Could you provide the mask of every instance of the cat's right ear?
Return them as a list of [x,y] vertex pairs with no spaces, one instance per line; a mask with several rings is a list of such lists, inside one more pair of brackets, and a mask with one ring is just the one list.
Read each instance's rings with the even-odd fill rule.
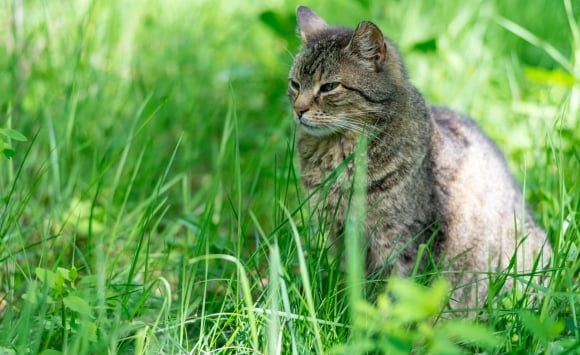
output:
[[307,42],[315,36],[315,34],[324,30],[328,29],[328,24],[319,16],[309,8],[304,6],[299,6],[297,9],[297,17],[300,34],[301,37],[304,42]]
[[385,60],[387,53],[387,46],[383,35],[380,29],[374,24],[368,21],[363,21],[357,26],[348,46],[350,50],[365,61],[370,61],[374,64],[376,71],[380,70]]

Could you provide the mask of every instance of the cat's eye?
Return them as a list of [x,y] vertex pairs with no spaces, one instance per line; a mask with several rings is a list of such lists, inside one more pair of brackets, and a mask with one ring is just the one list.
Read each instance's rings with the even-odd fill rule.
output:
[[320,86],[320,92],[325,93],[329,92],[335,89],[339,86],[339,83],[337,82],[329,82],[331,83],[327,83]]
[[301,90],[300,89],[300,85],[297,81],[290,79],[289,78],[289,83],[291,88],[297,91]]

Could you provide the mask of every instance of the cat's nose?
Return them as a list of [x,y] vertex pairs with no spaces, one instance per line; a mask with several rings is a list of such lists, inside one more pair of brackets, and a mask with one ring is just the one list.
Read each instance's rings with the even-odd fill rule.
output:
[[298,118],[301,118],[303,114],[307,112],[309,110],[308,107],[304,106],[294,106],[294,110],[297,115]]

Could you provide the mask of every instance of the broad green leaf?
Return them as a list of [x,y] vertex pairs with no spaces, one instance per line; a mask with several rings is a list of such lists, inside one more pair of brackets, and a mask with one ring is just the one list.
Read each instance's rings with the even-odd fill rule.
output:
[[64,280],[71,281],[70,275],[70,271],[69,270],[64,268],[58,267],[57,269],[57,273],[62,276]]
[[547,317],[541,320],[539,316],[528,311],[520,311],[519,314],[523,325],[527,329],[534,335],[544,341],[547,341],[552,339],[563,331],[565,327],[563,322],[553,320]]
[[484,326],[467,320],[460,319],[456,319],[445,322],[440,330],[448,334],[445,334],[464,343],[475,344],[487,348],[494,348],[501,345],[501,339],[494,335],[492,331]]
[[97,275],[83,275],[83,277],[79,279],[79,281],[78,286],[81,287],[87,288],[88,287],[94,287],[97,285],[98,279]]
[[389,281],[388,290],[395,298],[396,301],[393,309],[393,313],[396,318],[406,322],[411,322],[426,319],[436,313],[442,308],[447,297],[448,289],[448,285],[446,281],[442,279],[435,281],[431,287],[427,287],[417,284],[410,280],[406,279],[394,279]]
[[4,148],[2,150],[2,154],[8,159],[10,159],[15,156],[15,152],[12,148],[4,146]]
[[353,306],[355,310],[353,317],[353,323],[356,327],[360,329],[371,330],[376,330],[380,325],[380,320],[378,316],[379,311],[366,301],[358,301]]
[[439,332],[433,339],[430,345],[427,353],[430,354],[453,355],[458,354],[456,355],[464,354],[461,348],[451,341],[446,334],[442,334]]
[[31,304],[36,305],[39,303],[39,300],[46,304],[52,304],[56,302],[50,294],[42,294],[38,289],[36,285],[37,284],[32,284],[28,290],[22,295],[22,299],[26,301]]
[[57,272],[56,274],[55,272],[55,278],[54,283],[52,287],[54,292],[55,297],[59,297],[63,294],[64,290],[64,285],[65,279],[61,273]]
[[36,277],[44,284],[46,284],[49,288],[53,289],[55,285],[56,279],[57,278],[55,273],[50,270],[38,267],[35,269]]
[[407,354],[411,353],[412,347],[412,338],[408,336],[408,340],[401,337],[388,336],[386,339],[380,339],[379,346],[384,354]]
[[36,292],[27,292],[22,295],[22,298],[32,304],[36,304],[37,302],[37,296]]
[[77,267],[72,266],[69,272],[69,277],[70,277],[69,281],[75,281],[78,276],[78,272],[76,268]]
[[96,341],[98,340],[97,333],[98,328],[96,322],[85,322],[84,326],[87,328],[88,328],[88,332],[85,334],[87,334],[90,341]]
[[90,316],[92,314],[90,306],[85,300],[77,296],[73,295],[69,295],[63,299],[63,301],[66,307],[73,311],[83,315]]
[[12,139],[18,141],[27,141],[27,138],[19,132],[15,130],[6,128],[2,128],[4,129],[0,129],[0,134],[4,136]]

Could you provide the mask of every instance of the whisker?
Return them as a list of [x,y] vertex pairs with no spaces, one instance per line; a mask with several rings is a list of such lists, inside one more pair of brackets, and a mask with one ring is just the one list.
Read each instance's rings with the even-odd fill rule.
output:
[[311,116],[311,120],[319,127],[323,129],[335,130],[335,129],[354,132],[360,134],[381,145],[387,145],[387,140],[396,139],[400,141],[406,138],[390,135],[384,128],[368,121],[377,115],[385,115],[386,110],[372,109],[370,110],[349,110],[342,112],[338,115],[333,115],[325,113],[321,113]]

